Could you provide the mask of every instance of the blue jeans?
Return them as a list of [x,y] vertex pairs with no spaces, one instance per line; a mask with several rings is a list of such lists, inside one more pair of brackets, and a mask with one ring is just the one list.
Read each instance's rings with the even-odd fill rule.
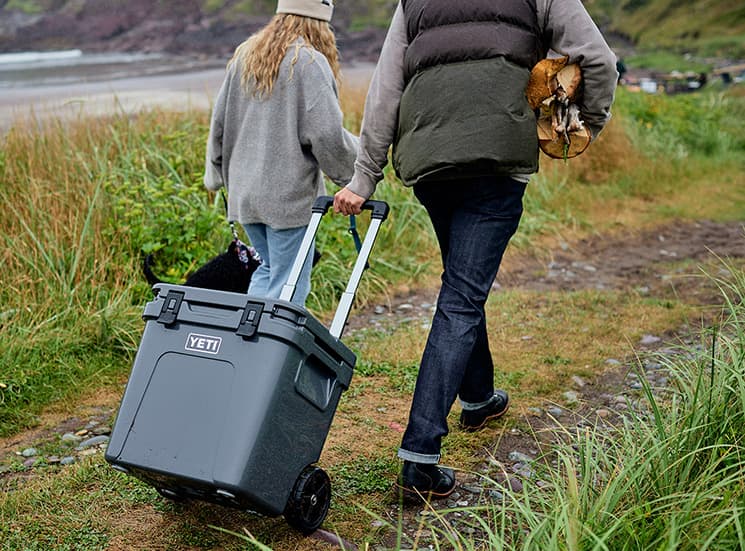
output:
[[448,434],[447,416],[457,396],[471,409],[489,402],[494,392],[494,368],[489,347],[484,307],[508,242],[517,229],[522,213],[522,199],[526,185],[501,174],[482,177],[473,177],[450,181],[423,182],[414,186],[414,192],[429,214],[440,246],[444,270],[437,306],[421,361],[410,412],[409,421],[398,454],[400,458],[411,461],[434,464],[439,462],[442,437]]
[[[296,228],[276,230],[264,224],[245,224],[243,226],[252,246],[256,249],[263,262],[254,273],[247,294],[259,297],[277,299],[286,283],[304,235],[306,230],[306,226]],[[301,273],[292,302],[303,307],[311,288],[310,280],[312,265],[312,261],[307,261]]]

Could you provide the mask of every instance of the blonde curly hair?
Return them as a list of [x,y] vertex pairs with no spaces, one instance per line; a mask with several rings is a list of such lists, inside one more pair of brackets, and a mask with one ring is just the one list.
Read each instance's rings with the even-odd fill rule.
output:
[[295,44],[295,54],[292,60],[293,68],[298,59],[300,48],[304,46],[296,43],[301,37],[306,45],[314,48],[326,57],[338,83],[340,71],[339,57],[334,34],[328,22],[291,14],[276,14],[266,26],[238,46],[232,58],[228,63],[228,67],[235,63],[241,71],[241,82],[244,92],[259,97],[271,95],[279,70],[280,65],[289,47]]

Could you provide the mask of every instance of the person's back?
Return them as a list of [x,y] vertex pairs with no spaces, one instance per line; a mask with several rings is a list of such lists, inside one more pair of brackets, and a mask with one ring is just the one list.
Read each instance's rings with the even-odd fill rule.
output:
[[[285,283],[309,220],[314,199],[325,192],[322,172],[339,185],[344,185],[351,177],[359,140],[343,128],[343,118],[338,99],[337,81],[339,65],[334,35],[328,23],[332,12],[332,4],[319,0],[279,0],[276,16],[261,30],[238,47],[228,66],[227,74],[214,106],[207,151],[205,185],[214,191],[225,185],[228,192],[228,217],[241,223],[263,261],[252,277],[249,294],[277,299]],[[311,263],[308,262],[299,279],[293,301],[303,305],[310,290]]]
[[495,3],[489,0],[480,0],[457,4],[441,0],[404,0],[402,4],[408,46],[403,57],[404,90],[400,102],[398,129],[394,143],[393,162],[401,179],[410,186],[422,178],[445,178],[462,175],[464,171],[486,173],[503,172],[529,174],[537,170],[537,140],[533,114],[523,96],[531,68],[546,55],[540,37],[536,10],[528,8],[531,3],[519,0]]
[[[280,63],[275,83],[270,93],[255,98],[256,85],[251,79],[248,93],[241,86],[241,68],[235,58],[228,68],[224,109],[232,115],[224,120],[223,132],[222,170],[224,180],[229,182],[229,212],[239,220],[266,224],[279,229],[307,224],[309,213],[307,202],[309,187],[317,196],[325,192],[320,167],[324,167],[328,177],[338,181],[349,178],[352,162],[348,157],[345,163],[337,162],[337,150],[329,151],[317,146],[311,155],[309,144],[323,137],[311,135],[325,128],[327,119],[332,117],[336,99],[323,99],[324,89],[328,98],[335,98],[336,87],[332,71],[324,55],[298,39],[287,51]],[[342,135],[341,125],[335,134]],[[345,154],[344,148],[339,148],[338,153]],[[355,153],[353,146],[346,151]],[[253,99],[246,101],[246,93]]]

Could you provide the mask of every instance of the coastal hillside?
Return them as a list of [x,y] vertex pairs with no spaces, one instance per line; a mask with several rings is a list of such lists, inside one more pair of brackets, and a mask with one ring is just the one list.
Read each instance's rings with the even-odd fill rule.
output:
[[680,53],[689,53],[704,57],[735,58],[745,58],[745,4],[728,0],[589,0],[584,3],[606,33],[624,38],[640,51],[671,50]]
[[[0,52],[78,48],[89,52],[112,51],[158,52],[206,56],[226,56],[249,34],[264,24],[274,11],[276,0],[183,0],[166,2],[161,0],[0,0]],[[586,0],[585,4],[613,46],[644,51],[666,50],[703,56],[745,58],[745,4],[725,0]],[[398,0],[337,0],[334,23],[342,55],[348,59],[376,59],[389,19]]]

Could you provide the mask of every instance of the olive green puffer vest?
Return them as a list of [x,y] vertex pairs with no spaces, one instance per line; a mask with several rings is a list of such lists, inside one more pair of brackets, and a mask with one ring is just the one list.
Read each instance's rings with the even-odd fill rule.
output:
[[528,105],[524,93],[531,69],[545,55],[536,15],[535,0],[511,0],[496,2],[492,0],[402,0],[409,44],[404,59],[405,88],[401,100],[397,133],[394,143],[393,163],[398,175],[408,186],[427,178],[438,179],[487,173],[534,173],[538,167],[538,147],[535,116]]

